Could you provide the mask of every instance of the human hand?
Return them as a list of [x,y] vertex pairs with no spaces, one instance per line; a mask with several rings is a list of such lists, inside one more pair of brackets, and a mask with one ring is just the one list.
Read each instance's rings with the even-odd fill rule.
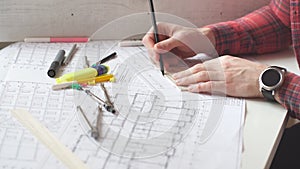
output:
[[215,55],[217,54],[214,47],[215,42],[213,33],[211,32],[209,28],[190,28],[168,23],[157,23],[159,38],[160,42],[156,44],[152,27],[147,34],[143,37],[143,43],[148,50],[148,52],[152,60],[157,63],[159,62],[159,54],[170,52],[174,54],[182,59],[190,57],[195,55],[198,53],[205,53],[209,55]]
[[226,94],[230,96],[241,97],[263,97],[259,89],[259,83],[258,79],[262,71],[269,67],[266,65],[254,62],[244,59],[226,55],[228,56],[224,56],[198,64],[184,71],[174,74],[173,77],[175,80],[177,85],[184,86],[188,86],[188,90],[191,92],[212,93],[221,93]]

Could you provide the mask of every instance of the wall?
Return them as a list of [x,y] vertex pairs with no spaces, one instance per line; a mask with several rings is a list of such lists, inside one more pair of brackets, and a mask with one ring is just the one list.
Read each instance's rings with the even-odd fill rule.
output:
[[[35,36],[90,36],[99,28],[120,17],[136,13],[147,12],[149,8],[147,0],[71,0],[73,1],[60,0],[0,0],[0,41],[15,41],[22,40],[26,37]],[[206,24],[233,19],[241,16],[268,3],[270,0],[180,0],[154,0],[155,7],[157,12],[169,13],[185,19],[190,22],[198,26],[202,26]],[[118,38],[117,33],[129,28],[133,32],[145,31],[149,29],[150,25],[150,18],[147,17],[121,27],[117,26],[106,33],[106,37]]]

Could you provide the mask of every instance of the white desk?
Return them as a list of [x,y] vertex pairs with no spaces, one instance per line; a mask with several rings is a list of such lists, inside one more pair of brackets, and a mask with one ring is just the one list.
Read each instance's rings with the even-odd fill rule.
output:
[[[274,103],[270,103],[265,101],[261,99],[248,99],[246,103],[246,117],[244,131],[244,149],[242,163],[242,169],[258,169],[269,168],[275,153],[288,119],[288,116],[285,109],[281,105]],[[286,67],[290,71],[299,74],[297,62],[292,50],[288,50],[277,53],[254,57],[254,59],[266,64],[271,65],[276,65]]]
[[[247,108],[247,113],[245,122],[244,135],[244,151],[242,161],[242,169],[257,169],[268,168],[272,161],[275,152],[281,137],[283,129],[284,129],[288,118],[286,112],[281,106],[282,105],[267,102],[262,99],[249,99],[246,104]],[[298,67],[292,50],[287,50],[282,52],[274,54],[259,56],[261,57],[250,57],[265,63],[284,66],[288,68],[288,70],[299,73]]]

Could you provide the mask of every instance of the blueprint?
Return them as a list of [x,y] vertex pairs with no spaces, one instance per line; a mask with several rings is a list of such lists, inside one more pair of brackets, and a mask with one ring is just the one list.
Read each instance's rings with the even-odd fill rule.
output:
[[[102,114],[100,138],[96,140],[91,137],[91,129],[76,107],[81,106],[91,124],[96,126],[98,104],[84,92],[70,89],[66,90],[54,91],[50,88],[56,81],[47,76],[47,70],[59,49],[71,50],[72,44],[62,43],[16,43],[0,51],[0,168],[11,169],[66,168],[41,142],[9,114],[11,109],[19,108],[26,109],[63,143],[68,148],[92,169],[104,168],[122,168],[126,169],[145,168],[171,169],[176,168],[240,168],[242,148],[242,126],[244,121],[245,103],[242,99],[202,94],[195,94],[181,91],[173,84],[162,76],[160,70],[149,60],[146,49],[142,47],[118,47],[117,41],[98,41],[100,42],[78,43],[79,48],[69,65],[62,67],[59,73],[60,75],[83,68],[83,60],[86,55],[90,64],[94,63],[114,51],[118,54],[117,58],[106,63],[117,80],[113,83],[105,83],[106,89],[118,112],[116,115],[104,110]],[[105,98],[104,94],[99,85],[87,87],[101,98]]]

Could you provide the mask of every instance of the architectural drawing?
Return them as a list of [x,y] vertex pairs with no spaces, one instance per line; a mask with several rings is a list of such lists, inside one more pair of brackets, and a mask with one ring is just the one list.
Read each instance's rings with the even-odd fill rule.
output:
[[[226,164],[232,168],[239,168],[241,149],[241,128],[243,121],[244,101],[240,99],[182,92],[162,76],[160,72],[149,59],[144,48],[119,48],[116,41],[92,42],[84,44],[78,44],[79,49],[69,65],[63,68],[61,74],[82,68],[82,60],[84,56],[88,57],[90,63],[94,63],[112,51],[118,52],[118,57],[107,64],[116,79],[116,83],[104,83],[118,113],[115,115],[104,110],[101,121],[101,134],[99,140],[93,139],[90,135],[90,128],[80,113],[76,110],[76,106],[81,106],[90,121],[95,125],[97,120],[97,103],[83,92],[70,89],[58,91],[50,90],[55,81],[47,77],[46,72],[57,51],[63,48],[67,50],[71,48],[72,44],[64,44],[16,43],[1,51],[0,60],[6,60],[0,63],[0,70],[6,70],[0,82],[0,168],[9,169],[66,168],[51,153],[51,151],[46,148],[30,133],[11,116],[9,110],[16,108],[22,108],[27,110],[53,133],[85,163],[91,168],[128,168],[132,169],[139,168],[199,168],[199,163],[208,169],[214,162],[216,156],[230,156],[237,159],[231,161]],[[226,136],[220,134],[219,126],[225,126],[229,123],[236,129],[232,130],[238,137]],[[100,85],[87,87],[101,98],[105,98]],[[222,117],[226,118],[229,114],[235,114],[231,121],[224,122]],[[214,142],[222,137],[224,144]],[[210,152],[212,158],[204,157]],[[225,145],[233,141],[235,146],[229,145]],[[11,56],[7,57],[12,51],[16,51]]]

